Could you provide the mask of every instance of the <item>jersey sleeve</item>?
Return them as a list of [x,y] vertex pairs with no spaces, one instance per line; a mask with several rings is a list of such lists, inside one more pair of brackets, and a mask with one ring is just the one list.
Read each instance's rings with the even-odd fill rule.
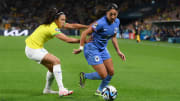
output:
[[54,26],[53,25],[50,29],[50,33],[53,37],[54,36],[58,34],[61,34],[62,32],[61,31],[58,27]]
[[119,27],[120,25],[120,21],[117,17],[117,23]]
[[122,30],[120,28],[120,20],[118,19],[119,21],[118,28],[118,32],[119,34]]
[[51,31],[51,35],[56,36],[54,35],[61,34],[62,33],[60,29],[58,28],[56,28]]
[[96,32],[102,29],[103,28],[103,24],[99,21],[95,22],[92,26],[93,30]]
[[120,28],[119,30],[120,26],[120,20],[117,18],[116,20],[117,26],[114,31],[114,33],[120,33]]

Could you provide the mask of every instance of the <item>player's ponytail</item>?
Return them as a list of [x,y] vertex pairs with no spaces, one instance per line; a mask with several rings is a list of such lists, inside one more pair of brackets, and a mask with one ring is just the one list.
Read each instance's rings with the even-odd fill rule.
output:
[[54,20],[59,18],[59,16],[64,15],[65,15],[64,12],[59,11],[57,8],[51,8],[53,9],[49,9],[47,13],[45,14],[45,18],[42,24],[47,24],[45,25],[51,24]]

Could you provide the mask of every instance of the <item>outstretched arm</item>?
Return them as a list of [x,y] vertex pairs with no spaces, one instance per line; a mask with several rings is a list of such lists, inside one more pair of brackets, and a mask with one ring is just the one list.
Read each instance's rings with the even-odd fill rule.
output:
[[120,51],[118,43],[116,36],[116,34],[115,34],[112,39],[112,42],[118,54],[121,58],[124,62],[126,59],[125,55]]
[[80,42],[80,48],[79,49],[75,49],[73,53],[76,54],[80,53],[83,49],[85,41],[86,41],[86,37],[87,35],[92,33],[93,31],[92,27],[89,27],[89,28],[82,32]]
[[77,24],[72,24],[66,23],[63,27],[67,29],[75,29],[88,28],[88,26],[87,25]]
[[68,43],[79,43],[80,41],[80,40],[75,38],[71,38],[62,33],[55,35],[55,37]]

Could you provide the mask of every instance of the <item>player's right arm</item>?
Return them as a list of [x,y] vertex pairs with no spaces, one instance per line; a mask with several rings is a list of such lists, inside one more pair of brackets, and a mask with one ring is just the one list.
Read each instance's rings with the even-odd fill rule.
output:
[[69,37],[62,33],[55,35],[55,37],[68,43],[79,43],[81,41],[78,39]]
[[112,38],[112,42],[114,46],[114,47],[116,50],[118,54],[124,62],[126,59],[125,55],[120,51],[118,43],[116,36],[118,34],[115,34]]
[[83,50],[84,44],[86,40],[86,38],[88,34],[92,34],[93,30],[92,26],[91,28],[90,26],[89,28],[82,32],[80,40],[80,48],[78,49],[74,49],[74,53],[73,51],[74,54],[78,54]]
[[92,34],[93,32],[97,32],[102,29],[103,25],[99,19],[98,21],[92,24],[93,25],[87,28],[89,29],[86,29],[86,30],[82,32],[80,42],[80,48],[79,49],[75,49],[73,53],[76,54],[80,53],[83,49],[86,38],[86,37],[88,34]]

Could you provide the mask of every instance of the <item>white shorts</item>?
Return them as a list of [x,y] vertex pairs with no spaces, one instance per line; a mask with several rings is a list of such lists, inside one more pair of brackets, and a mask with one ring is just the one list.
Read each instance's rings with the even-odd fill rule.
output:
[[45,56],[47,53],[48,55],[48,51],[47,50],[43,48],[39,49],[35,49],[29,48],[27,45],[25,48],[25,53],[28,58],[35,61],[40,64],[42,60]]

